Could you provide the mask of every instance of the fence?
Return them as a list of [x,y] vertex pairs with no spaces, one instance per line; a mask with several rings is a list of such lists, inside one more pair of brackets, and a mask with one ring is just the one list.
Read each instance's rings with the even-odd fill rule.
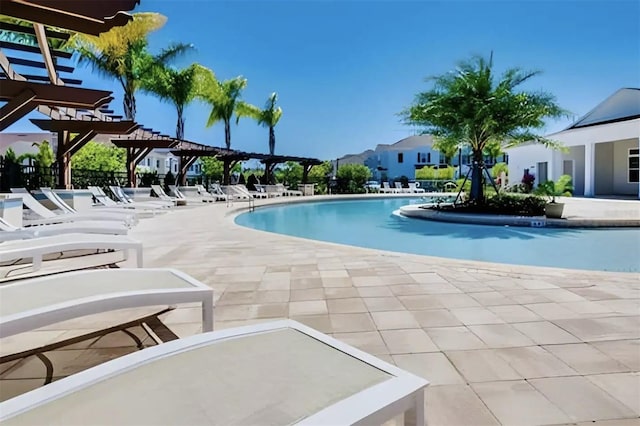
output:
[[[13,187],[22,187],[32,190],[42,187],[60,187],[59,180],[58,168],[55,164],[50,167],[42,167],[35,165],[24,165],[12,163],[0,158],[0,191],[7,192]],[[73,169],[71,175],[71,181],[73,188],[85,188],[88,186],[98,186],[105,187],[109,185],[126,185],[127,181],[127,172],[98,171],[94,170]],[[137,175],[138,182],[141,180],[141,176]],[[164,176],[159,176],[160,180],[163,180]]]

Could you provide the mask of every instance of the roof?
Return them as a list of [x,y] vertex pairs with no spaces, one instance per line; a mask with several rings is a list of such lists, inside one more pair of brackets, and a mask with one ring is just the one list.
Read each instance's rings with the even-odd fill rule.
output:
[[391,145],[383,144],[377,145],[376,150],[377,152],[382,151],[409,149],[430,146],[433,142],[433,135],[416,135],[405,138]]
[[617,122],[631,120],[640,118],[640,88],[621,88],[602,102],[566,129],[567,130]]

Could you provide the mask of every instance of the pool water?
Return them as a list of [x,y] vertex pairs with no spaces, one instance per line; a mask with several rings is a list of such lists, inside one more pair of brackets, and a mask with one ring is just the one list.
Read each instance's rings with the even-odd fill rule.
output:
[[640,272],[640,229],[633,228],[585,229],[514,227],[457,224],[406,218],[393,213],[401,207],[417,201],[406,198],[388,198],[363,200],[315,202],[260,208],[253,212],[241,214],[236,219],[237,224],[255,229],[317,240],[392,251],[451,258],[512,264],[609,271]]

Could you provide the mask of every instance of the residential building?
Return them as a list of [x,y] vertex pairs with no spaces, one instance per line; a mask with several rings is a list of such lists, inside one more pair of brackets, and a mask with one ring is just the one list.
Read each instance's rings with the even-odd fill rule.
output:
[[640,163],[639,145],[640,137],[640,88],[625,88],[617,91],[566,129],[546,137],[559,142],[566,146],[566,152],[550,149],[539,144],[529,143],[508,150],[510,175],[511,181],[518,180],[527,171],[535,176],[536,185],[547,180],[556,180],[562,175],[566,174],[572,177],[575,190],[573,195],[588,196],[631,196],[640,197],[640,185],[639,181]]
[[364,164],[369,167],[372,173],[372,178],[376,180],[394,180],[404,176],[410,179],[415,179],[415,170],[427,166],[431,166],[438,165],[444,162],[444,159],[438,151],[433,148],[433,137],[430,135],[415,135],[401,140],[393,144],[381,144],[377,145],[374,151],[369,157],[364,160]]

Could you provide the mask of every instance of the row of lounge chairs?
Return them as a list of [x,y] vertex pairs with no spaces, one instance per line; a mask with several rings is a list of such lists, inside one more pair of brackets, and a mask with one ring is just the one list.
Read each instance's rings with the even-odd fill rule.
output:
[[[53,192],[44,188],[40,191],[57,209],[51,211],[25,190],[18,193],[30,215],[38,215],[38,225],[18,227],[3,219],[0,235],[18,233],[23,239],[8,239],[0,243],[0,262],[32,259],[33,266],[39,268],[45,254],[80,249],[103,250],[136,250],[138,268],[68,271],[53,275],[16,279],[0,285],[0,339],[67,320],[114,310],[197,302],[202,308],[202,334],[168,342],[158,339],[158,345],[129,354],[38,388],[0,403],[0,423],[5,424],[82,424],[95,423],[130,424],[380,424],[410,410],[414,415],[405,417],[406,422],[424,424],[424,389],[428,382],[294,321],[284,320],[213,332],[213,289],[176,269],[142,269],[142,244],[124,235],[143,218],[165,214],[174,209],[182,191],[178,190],[154,200],[116,202],[99,188],[89,188],[98,204],[86,212],[78,212]],[[231,197],[254,197],[237,187]]]
[[423,193],[426,191],[422,188],[418,187],[418,183],[414,182],[408,184],[408,188],[404,188],[401,182],[394,182],[394,188],[390,187],[389,182],[382,182],[382,187],[380,188],[380,192],[385,193]]

